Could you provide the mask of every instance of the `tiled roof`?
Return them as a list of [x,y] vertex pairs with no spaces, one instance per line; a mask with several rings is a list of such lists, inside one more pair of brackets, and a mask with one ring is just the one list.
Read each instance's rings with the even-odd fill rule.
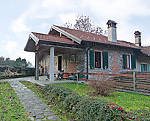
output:
[[68,44],[76,44],[74,42],[69,39],[68,39],[64,37],[60,37],[52,35],[39,33],[33,32],[32,32],[39,40],[43,40],[52,42],[56,42]]
[[150,46],[146,46],[141,48],[141,52],[149,56],[150,56]]
[[116,41],[118,42],[112,42],[108,41],[108,39],[106,36],[102,35],[98,35],[93,33],[86,32],[80,31],[82,30],[77,30],[63,27],[54,25],[55,26],[62,30],[63,30],[75,36],[76,37],[77,37],[85,41],[88,41],[95,42],[108,44],[121,46],[133,48],[140,48],[133,43],[128,42],[119,40]]

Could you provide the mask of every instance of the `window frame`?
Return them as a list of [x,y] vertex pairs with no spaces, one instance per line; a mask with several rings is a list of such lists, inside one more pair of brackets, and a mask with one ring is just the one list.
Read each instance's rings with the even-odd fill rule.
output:
[[[149,72],[148,68],[147,67],[148,66],[150,65],[147,63],[141,63],[141,72],[148,72]],[[146,71],[145,70],[145,69],[144,67],[144,71],[142,71],[142,65],[146,65]]]
[[[126,55],[126,68],[124,69],[132,69],[132,59],[131,61],[132,57],[131,56],[133,55],[130,54],[123,54]],[[123,61],[124,61],[123,59],[122,64],[124,64]]]
[[[100,70],[103,66],[103,58],[102,51],[96,51],[98,50],[94,51],[94,64],[95,68],[100,68]],[[100,62],[101,60],[100,64],[100,67],[96,67],[96,53],[100,53],[100,60],[101,58]]]

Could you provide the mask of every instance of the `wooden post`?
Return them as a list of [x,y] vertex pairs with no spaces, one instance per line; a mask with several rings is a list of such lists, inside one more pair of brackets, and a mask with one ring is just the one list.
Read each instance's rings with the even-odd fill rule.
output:
[[136,72],[133,72],[133,90],[136,91]]
[[79,73],[77,73],[77,81],[79,81]]

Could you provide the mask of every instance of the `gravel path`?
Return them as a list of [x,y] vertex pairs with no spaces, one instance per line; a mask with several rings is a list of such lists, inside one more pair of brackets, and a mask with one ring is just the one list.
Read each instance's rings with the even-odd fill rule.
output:
[[49,108],[48,107],[46,104],[42,103],[42,101],[33,93],[35,92],[33,92],[24,85],[22,84],[17,80],[11,80],[13,81],[8,81],[12,87],[13,87],[19,98],[24,105],[25,109],[26,107],[27,112],[30,116],[31,121],[32,120],[39,121],[48,120],[52,121],[57,120],[57,121],[59,120],[60,121],[60,119],[54,115],[54,112]]

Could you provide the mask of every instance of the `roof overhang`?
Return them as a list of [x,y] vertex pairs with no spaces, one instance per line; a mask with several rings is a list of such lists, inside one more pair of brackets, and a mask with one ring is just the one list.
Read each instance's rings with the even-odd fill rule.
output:
[[27,43],[24,49],[24,51],[33,52],[35,52],[36,48],[37,43],[38,45],[39,39],[32,33],[30,33]]
[[86,43],[91,43],[91,46],[106,45],[107,46],[118,47],[123,48],[136,50],[140,51],[141,49],[142,48],[137,48],[124,46],[120,45],[113,44],[100,42],[95,42],[84,40],[81,42]]

